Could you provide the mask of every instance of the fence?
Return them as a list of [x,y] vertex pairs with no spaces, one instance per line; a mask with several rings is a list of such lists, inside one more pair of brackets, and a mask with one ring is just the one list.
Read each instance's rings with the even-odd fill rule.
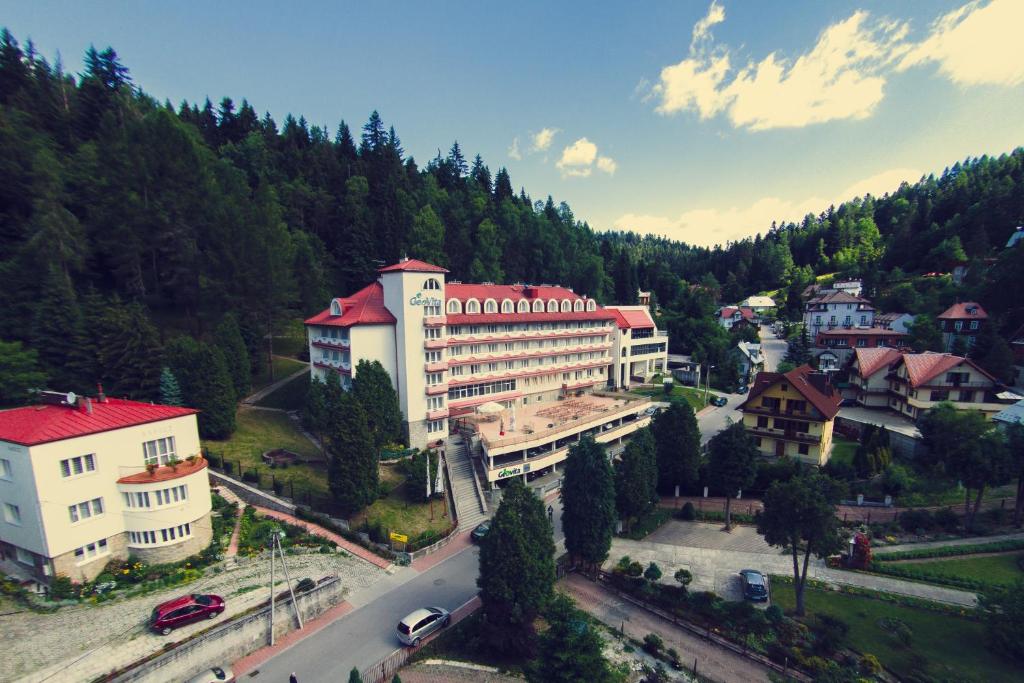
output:
[[[375,664],[361,671],[361,680],[365,683],[390,683],[395,673],[408,663],[409,659],[417,652],[418,648],[409,647],[397,649],[389,655]],[[457,624],[475,612],[482,604],[478,596],[474,596],[464,604],[452,611],[450,626]],[[432,634],[422,641],[420,648],[441,636],[446,632],[442,630]]]

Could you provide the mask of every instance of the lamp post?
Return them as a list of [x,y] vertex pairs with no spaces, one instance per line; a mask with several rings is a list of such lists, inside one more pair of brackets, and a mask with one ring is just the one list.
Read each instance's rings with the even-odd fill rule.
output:
[[705,381],[705,385],[704,402],[706,406],[708,394],[710,381],[710,376],[711,370],[713,370],[716,366],[709,364],[707,374]]

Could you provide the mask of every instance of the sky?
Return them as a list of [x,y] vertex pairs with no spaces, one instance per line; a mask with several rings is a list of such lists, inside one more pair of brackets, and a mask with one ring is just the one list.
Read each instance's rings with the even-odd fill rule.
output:
[[1018,37],[1024,24],[1024,0],[918,0],[900,3],[878,0],[684,0],[636,3],[583,1],[490,3],[422,2],[68,2],[0,0],[0,23],[52,61],[59,52],[67,70],[78,73],[87,46],[114,47],[137,84],[160,101],[248,100],[261,114],[268,110],[280,124],[288,112],[334,131],[342,118],[356,131],[376,108],[421,165],[457,140],[467,157],[479,153],[494,172],[503,165],[532,198],[568,202],[576,217],[597,230],[619,229],[658,234],[699,245],[721,244],[768,230],[772,221],[799,221],[804,215],[868,192],[878,195],[969,157],[1004,154],[1024,143],[1024,54]]

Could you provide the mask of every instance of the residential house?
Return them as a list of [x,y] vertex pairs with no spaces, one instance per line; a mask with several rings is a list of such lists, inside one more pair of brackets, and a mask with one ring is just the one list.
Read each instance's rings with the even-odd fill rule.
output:
[[971,360],[946,353],[927,352],[918,354],[910,353],[904,354],[890,369],[886,376],[889,382],[890,396],[889,407],[902,415],[916,420],[920,415],[940,402],[949,401],[958,409],[980,411],[990,418],[1006,407],[1006,402],[1000,400],[996,395],[1001,389],[997,380]]
[[872,327],[874,318],[874,308],[868,300],[840,291],[819,295],[809,300],[805,305],[803,320],[806,332],[814,340],[820,331],[828,329],[860,327]]
[[887,408],[890,404],[890,382],[888,378],[889,373],[904,355],[901,351],[893,348],[858,348],[853,351],[851,366],[848,374],[850,396],[862,406],[874,408]]
[[730,350],[730,356],[738,365],[739,373],[742,383],[747,384],[758,373],[764,370],[765,358],[760,344],[742,341]]
[[907,313],[892,312],[876,314],[874,318],[874,326],[902,333],[909,333],[908,327],[914,320],[916,316]]
[[748,307],[724,306],[719,311],[719,324],[726,329],[730,329],[736,325],[742,323],[756,325],[757,316],[754,310]]
[[0,554],[4,571],[45,584],[58,574],[79,582],[95,579],[112,558],[127,559],[130,555],[152,565],[182,560],[207,548],[212,538],[211,501],[206,460],[201,457],[195,410],[105,397],[101,393],[96,399],[45,391],[42,404],[0,411]]
[[823,371],[834,371],[847,364],[855,349],[870,348],[903,348],[906,344],[907,334],[877,327],[861,328],[842,328],[826,329],[819,332],[815,340],[815,344],[810,354],[817,359],[819,369]]
[[991,418],[995,422],[999,428],[1005,430],[1011,425],[1016,424],[1024,424],[1024,400],[1020,400],[1013,404],[1008,406]]
[[755,440],[760,451],[764,456],[791,457],[813,465],[822,466],[828,461],[832,443],[833,421],[838,413],[841,401],[840,393],[830,384],[827,374],[817,372],[807,364],[785,373],[762,372],[757,375],[747,399],[741,406],[744,427]]
[[759,315],[761,315],[775,308],[775,302],[771,297],[765,296],[750,296],[740,302],[739,307],[744,308],[749,308]]
[[971,347],[986,322],[988,315],[980,305],[974,302],[964,302],[954,304],[937,317],[943,337],[944,348],[950,352],[956,339],[961,339],[967,350]]

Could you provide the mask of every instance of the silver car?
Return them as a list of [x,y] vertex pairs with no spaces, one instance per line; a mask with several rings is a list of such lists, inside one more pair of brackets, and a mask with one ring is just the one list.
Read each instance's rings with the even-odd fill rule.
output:
[[437,607],[425,607],[414,611],[402,619],[397,626],[397,635],[399,640],[406,645],[417,647],[423,638],[440,629],[449,625],[451,619],[450,614],[447,610]]

